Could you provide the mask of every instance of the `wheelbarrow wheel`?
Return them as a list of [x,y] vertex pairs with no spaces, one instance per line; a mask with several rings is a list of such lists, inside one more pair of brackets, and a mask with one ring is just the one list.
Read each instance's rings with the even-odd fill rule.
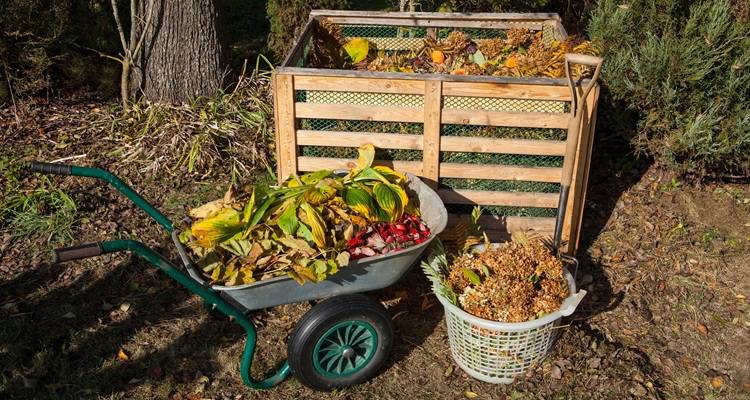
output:
[[373,377],[380,369],[389,355],[393,340],[393,324],[385,309],[379,304],[362,295],[343,295],[326,300],[316,305],[302,317],[292,333],[287,347],[288,361],[294,375],[302,384],[317,390],[327,390],[359,384]]

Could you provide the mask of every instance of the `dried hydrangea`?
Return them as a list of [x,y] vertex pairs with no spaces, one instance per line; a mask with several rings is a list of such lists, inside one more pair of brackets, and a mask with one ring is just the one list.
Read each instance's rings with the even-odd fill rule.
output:
[[562,262],[539,240],[530,240],[522,243],[513,242],[496,249],[491,249],[478,254],[465,254],[457,258],[452,265],[448,281],[454,291],[459,294],[459,303],[463,309],[473,315],[486,319],[503,322],[521,322],[530,320],[559,309],[562,302],[569,294],[567,283],[563,276]]

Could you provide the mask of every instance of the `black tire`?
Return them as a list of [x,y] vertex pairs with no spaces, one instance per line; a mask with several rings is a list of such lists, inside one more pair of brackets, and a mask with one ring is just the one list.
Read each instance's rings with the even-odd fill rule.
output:
[[[393,343],[393,324],[387,312],[382,306],[362,294],[338,296],[324,301],[316,305],[300,319],[290,337],[287,348],[288,362],[296,379],[312,389],[325,391],[337,388],[352,386],[366,381],[377,374],[388,357]],[[324,335],[329,338],[349,328],[351,340],[341,345],[323,339]],[[351,370],[341,372],[342,363]],[[327,370],[326,365],[330,362],[337,363]],[[325,344],[327,348],[336,347],[335,351],[321,348]],[[330,358],[328,352],[337,353]],[[338,359],[339,363],[333,362],[334,358]]]

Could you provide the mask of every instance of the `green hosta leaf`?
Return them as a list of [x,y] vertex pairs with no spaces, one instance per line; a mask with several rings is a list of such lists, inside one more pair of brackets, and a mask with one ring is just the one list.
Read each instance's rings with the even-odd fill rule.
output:
[[375,198],[378,204],[388,215],[390,221],[393,221],[399,218],[403,213],[408,197],[402,188],[397,185],[387,183],[378,182],[373,187]]
[[359,37],[350,39],[347,43],[342,46],[347,55],[350,62],[353,63],[358,63],[362,61],[366,58],[369,51],[369,43],[366,39]]
[[211,217],[195,222],[191,228],[191,232],[197,243],[204,248],[213,248],[218,244],[232,237],[243,230],[243,225],[240,219],[240,213],[236,210],[228,208],[219,211]]
[[326,224],[319,212],[312,207],[309,203],[303,202],[300,206],[306,215],[306,221],[310,226],[313,240],[318,247],[322,249],[326,249]]
[[320,170],[308,173],[300,176],[300,180],[306,185],[313,185],[317,183],[321,180],[330,176],[333,175],[333,172],[329,170]]
[[467,279],[474,285],[479,285],[481,284],[481,280],[479,276],[472,270],[465,267],[462,271],[463,276]]
[[384,177],[390,182],[396,184],[400,184],[406,181],[406,175],[395,171],[389,167],[385,166],[373,166],[372,169],[379,173]]
[[353,181],[357,182],[374,181],[378,181],[386,183],[389,183],[389,180],[372,167],[367,167],[356,173],[353,177]]
[[299,220],[297,216],[297,209],[296,204],[293,200],[287,206],[284,212],[280,216],[278,221],[278,225],[282,230],[286,234],[291,236],[295,234],[299,227]]
[[316,205],[323,203],[330,199],[334,197],[336,193],[336,189],[329,185],[323,185],[317,186],[315,187],[311,187],[305,192],[303,196],[304,200],[311,204]]
[[364,189],[357,187],[349,187],[344,193],[343,200],[353,210],[367,218],[371,218],[373,215],[374,204],[371,195]]

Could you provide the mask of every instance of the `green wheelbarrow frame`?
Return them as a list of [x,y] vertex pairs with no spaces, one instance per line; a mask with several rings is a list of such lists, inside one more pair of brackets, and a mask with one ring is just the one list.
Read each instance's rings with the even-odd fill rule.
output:
[[[288,277],[279,277],[250,284],[233,287],[212,286],[201,277],[178,237],[178,232],[170,220],[114,174],[102,169],[67,165],[33,162],[30,167],[33,172],[96,178],[107,182],[143,210],[169,234],[178,252],[187,273],[142,243],[132,240],[118,240],[92,243],[57,249],[53,253],[55,263],[98,256],[104,254],[125,251],[131,251],[164,272],[184,287],[202,298],[207,308],[216,310],[244,328],[247,338],[240,365],[240,371],[243,382],[252,389],[267,389],[284,380],[292,371],[293,364],[286,360],[272,376],[260,381],[253,379],[250,374],[257,338],[255,327],[246,315],[249,311],[288,303],[347,295],[381,288],[392,285],[405,274],[437,235],[444,229],[447,223],[447,211],[437,194],[413,175],[407,174],[409,189],[419,200],[425,222],[431,229],[430,239],[420,244],[398,252],[355,260],[344,270],[320,283],[301,286]],[[311,329],[298,329],[317,323],[313,317],[303,318],[295,329],[306,332]],[[301,339],[291,341],[297,346],[306,346]],[[297,365],[303,368],[301,361],[295,358]],[[307,382],[308,386],[320,384],[318,382]],[[306,316],[314,311],[315,306]]]

